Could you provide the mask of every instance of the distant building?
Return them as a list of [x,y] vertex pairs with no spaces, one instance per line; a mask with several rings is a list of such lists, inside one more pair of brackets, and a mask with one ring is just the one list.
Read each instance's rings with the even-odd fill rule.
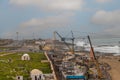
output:
[[38,40],[34,42],[36,43],[34,44],[41,45],[45,45],[45,41],[43,40]]
[[42,71],[41,71],[37,69],[34,69],[30,72],[31,80],[45,80],[44,76],[43,75]]
[[11,39],[0,39],[0,46],[2,46],[7,45],[12,43],[14,41]]
[[[72,44],[67,42],[66,43],[62,41],[56,40],[48,39],[46,40],[45,41],[45,47],[47,47],[51,48],[55,50],[69,50],[70,47],[71,48],[72,48]],[[67,47],[69,46],[69,48]]]
[[30,56],[27,54],[23,54],[23,57],[22,55],[21,60],[30,60]]

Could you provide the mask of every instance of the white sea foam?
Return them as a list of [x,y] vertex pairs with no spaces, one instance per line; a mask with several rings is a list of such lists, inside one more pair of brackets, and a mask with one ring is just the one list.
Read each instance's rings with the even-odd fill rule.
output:
[[[96,52],[109,53],[115,53],[120,54],[120,47],[117,45],[103,45],[97,46],[99,45],[93,45],[95,53]],[[90,45],[89,44],[84,42],[85,41],[78,41],[77,43],[76,41],[76,46],[81,47],[85,47],[83,48],[87,51],[90,51]]]

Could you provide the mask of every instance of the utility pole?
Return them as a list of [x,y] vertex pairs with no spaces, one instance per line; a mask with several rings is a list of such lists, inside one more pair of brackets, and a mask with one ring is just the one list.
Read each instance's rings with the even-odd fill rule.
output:
[[35,36],[33,31],[33,47],[35,53]]
[[33,32],[33,38],[35,41],[35,34]]
[[16,36],[17,34],[16,39],[18,42],[18,36],[19,32],[16,32]]

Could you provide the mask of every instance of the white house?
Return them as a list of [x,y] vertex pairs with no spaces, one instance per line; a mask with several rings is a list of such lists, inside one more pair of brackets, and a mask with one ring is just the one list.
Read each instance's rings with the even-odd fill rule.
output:
[[21,60],[30,60],[30,56],[27,54],[23,54],[23,57],[22,55]]
[[23,76],[16,76],[16,80],[23,80]]
[[41,71],[37,69],[34,69],[30,72],[31,80],[45,80],[44,76],[43,75],[42,71]]

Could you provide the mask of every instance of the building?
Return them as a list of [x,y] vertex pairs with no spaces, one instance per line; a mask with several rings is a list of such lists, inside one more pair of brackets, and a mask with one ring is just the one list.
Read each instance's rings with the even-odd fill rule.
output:
[[41,71],[37,69],[33,69],[30,73],[31,80],[45,80],[45,79],[43,75],[42,71]]
[[16,76],[16,80],[23,80],[23,76]]
[[30,60],[30,56],[27,54],[23,54],[23,57],[22,55],[21,60]]

